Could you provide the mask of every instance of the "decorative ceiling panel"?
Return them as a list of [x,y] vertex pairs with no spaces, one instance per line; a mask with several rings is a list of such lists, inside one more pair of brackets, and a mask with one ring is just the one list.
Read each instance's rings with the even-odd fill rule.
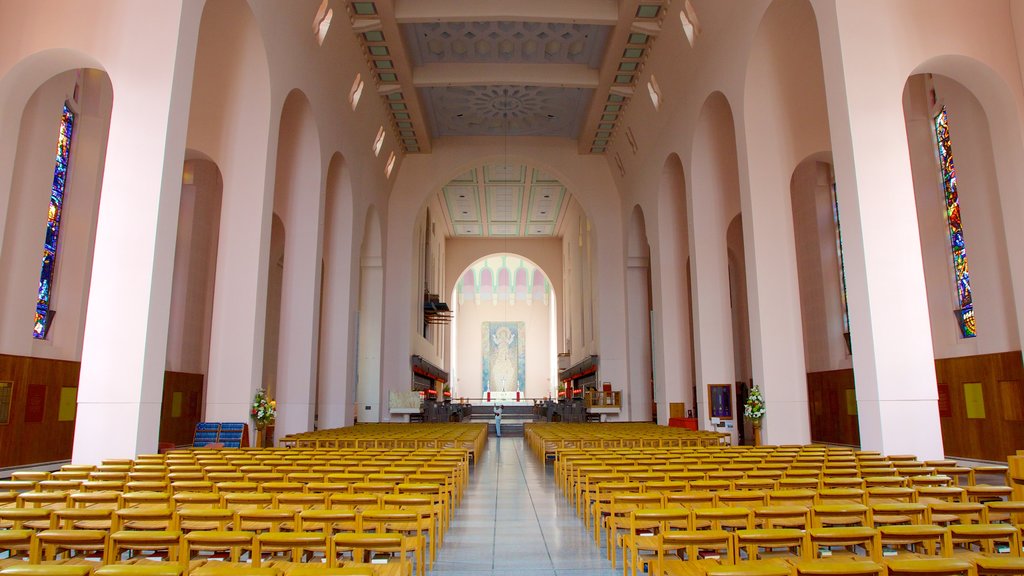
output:
[[434,136],[550,136],[576,138],[593,91],[592,89],[531,86],[492,86],[432,87],[419,89],[429,117]]
[[415,67],[430,63],[455,63],[464,62],[567,63],[584,64],[592,68],[599,66],[610,27],[597,25],[547,22],[509,22],[505,21],[471,22],[450,21],[401,25]]
[[442,187],[439,193],[450,235],[458,237],[548,237],[556,235],[566,206],[567,190],[556,178],[537,169],[518,163],[488,163],[461,174]]

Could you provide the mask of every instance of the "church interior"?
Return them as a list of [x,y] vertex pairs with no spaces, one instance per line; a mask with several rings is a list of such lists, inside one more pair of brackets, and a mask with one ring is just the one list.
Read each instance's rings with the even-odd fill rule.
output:
[[[1024,159],[1024,1],[997,0],[0,0],[0,574],[560,574],[1023,574],[1024,406],[1024,250]],[[138,494],[162,495],[167,518],[144,516]],[[432,500],[405,525],[385,514],[411,513],[400,497]],[[389,485],[372,506],[350,499],[375,482]],[[159,523],[162,536],[135,529],[140,522]]]

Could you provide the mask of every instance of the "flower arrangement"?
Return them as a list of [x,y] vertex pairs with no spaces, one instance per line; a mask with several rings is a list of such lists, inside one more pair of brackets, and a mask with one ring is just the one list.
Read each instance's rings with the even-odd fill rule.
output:
[[750,391],[744,407],[744,417],[753,420],[756,424],[765,416],[766,410],[763,396],[760,390],[757,386],[753,386]]
[[266,427],[269,423],[273,421],[276,415],[276,401],[268,398],[265,390],[261,388],[256,394],[252,405],[251,414],[252,419],[256,422],[258,428]]

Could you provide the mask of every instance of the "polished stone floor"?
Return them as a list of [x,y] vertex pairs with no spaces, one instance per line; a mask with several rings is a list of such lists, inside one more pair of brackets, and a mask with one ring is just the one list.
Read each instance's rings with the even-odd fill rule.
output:
[[486,575],[559,576],[612,576],[621,574],[621,568],[613,569],[569,504],[556,487],[550,466],[545,470],[536,456],[528,451],[521,437],[491,438],[484,455],[472,470],[469,487],[456,513],[430,576],[482,576]]

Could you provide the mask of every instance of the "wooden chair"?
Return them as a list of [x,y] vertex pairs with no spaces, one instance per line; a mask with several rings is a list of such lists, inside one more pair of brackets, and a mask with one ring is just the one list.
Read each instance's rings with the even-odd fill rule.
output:
[[[267,532],[257,535],[253,543],[252,558],[252,564],[257,567],[262,566],[265,561],[264,555],[269,554],[270,565],[288,571],[294,565],[309,561],[315,554],[320,553],[326,555],[328,547],[327,543],[328,537],[324,532],[301,532]],[[279,557],[282,552],[288,554],[283,558]]]
[[[737,551],[745,551],[748,560],[759,560],[784,556],[790,559],[796,560],[807,555],[805,548],[806,544],[806,535],[804,530],[791,528],[782,528],[778,529],[763,529],[741,530],[736,531],[736,545]],[[778,553],[778,549],[785,549],[782,553]]]
[[366,555],[376,552],[391,554],[397,551],[399,558],[399,563],[410,565],[405,559],[407,551],[405,547],[406,540],[401,534],[356,532],[336,534],[329,542],[328,555],[328,567],[336,567],[340,564],[339,554],[349,553],[353,561],[359,563],[368,562]]
[[106,563],[106,554],[109,540],[107,531],[97,530],[45,530],[38,533],[34,542],[36,548],[29,553],[33,563],[37,563],[41,560],[52,562],[59,559],[66,560],[73,558],[78,562],[82,558],[97,558],[100,563]]
[[879,531],[873,528],[860,526],[848,527],[813,528],[807,531],[809,541],[808,550],[810,559],[818,558],[823,548],[827,550],[829,556],[835,555],[831,548],[841,547],[846,554],[859,547],[864,549],[868,558],[876,562],[881,560],[881,549]]
[[881,546],[895,550],[897,556],[904,555],[948,556],[950,552],[947,547],[947,528],[930,524],[902,524],[900,525],[886,525],[878,527]]
[[636,576],[636,568],[643,562],[642,555],[652,556],[664,549],[664,543],[658,539],[658,534],[672,530],[687,530],[692,528],[690,509],[682,507],[670,507],[655,509],[638,509],[631,512],[630,517],[629,529],[622,540],[623,554],[623,569],[631,571],[632,576]]
[[[639,493],[631,493],[613,494],[609,509],[609,514],[604,523],[607,557],[612,563],[612,568],[616,567],[617,548],[622,545],[622,540],[625,536],[625,531],[630,529],[630,517],[633,511],[644,509],[655,509],[664,508],[665,504],[664,496],[660,493],[652,492]],[[595,533],[595,540],[599,542],[599,538]]]
[[34,530],[20,529],[18,530],[6,529],[0,531],[0,554],[3,558],[0,562],[0,568],[29,561],[29,555],[33,547],[36,532]]
[[185,567],[175,561],[170,561],[166,562],[155,562],[128,564],[119,564],[107,565],[96,568],[93,572],[93,576],[182,576],[185,571]]
[[418,576],[425,576],[425,563],[426,538],[430,531],[430,521],[423,518],[417,511],[396,509],[369,509],[361,512],[358,519],[360,531],[380,534],[391,533],[402,534],[404,539],[402,546],[403,552],[411,552],[413,556],[416,570]]
[[[662,570],[667,571],[680,572],[679,567],[674,566],[688,561],[694,562],[703,557],[709,559],[715,556],[722,564],[735,564],[737,559],[735,535],[731,532],[720,530],[708,530],[678,531],[674,530],[661,533],[657,536],[659,544],[657,549],[656,564],[648,567],[647,574],[661,574]],[[681,551],[680,558],[671,558],[669,562],[665,556],[665,551],[676,550]],[[634,570],[638,571],[641,566],[633,566]]]
[[[1005,524],[969,524],[957,525],[948,526],[947,547],[954,554],[958,554],[973,558],[983,555],[993,555],[996,551],[996,542],[1006,542],[1010,557],[1021,557],[1020,531],[1018,527]],[[973,549],[976,544],[979,550]]]

